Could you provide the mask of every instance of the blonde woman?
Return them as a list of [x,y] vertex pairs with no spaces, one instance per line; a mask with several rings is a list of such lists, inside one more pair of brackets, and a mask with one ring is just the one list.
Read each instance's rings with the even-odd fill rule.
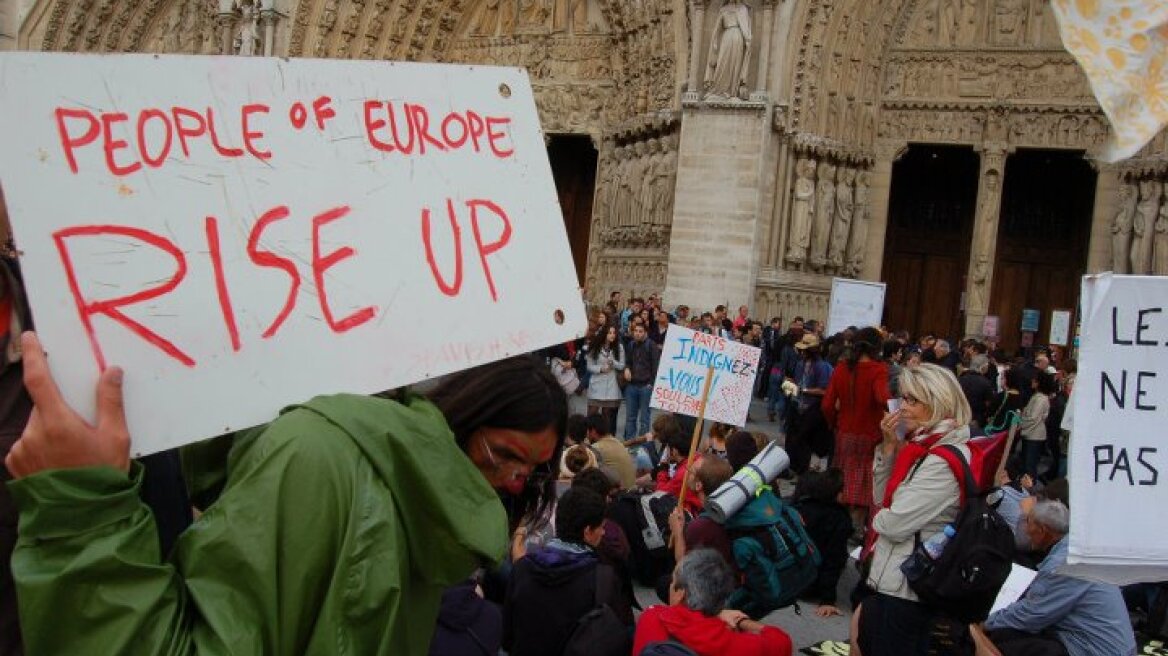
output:
[[[945,460],[929,451],[937,446],[955,445],[968,461],[970,408],[952,371],[925,362],[914,368],[905,368],[900,375],[901,408],[881,420],[882,441],[875,451],[873,470],[873,497],[878,509],[871,524],[876,536],[867,583],[873,592],[860,605],[857,641],[863,656],[914,656],[927,654],[933,613],[912,592],[899,566],[912,552],[916,534],[926,541],[956,519],[960,502],[960,486]],[[897,438],[896,427],[902,421],[907,431],[905,440]]]

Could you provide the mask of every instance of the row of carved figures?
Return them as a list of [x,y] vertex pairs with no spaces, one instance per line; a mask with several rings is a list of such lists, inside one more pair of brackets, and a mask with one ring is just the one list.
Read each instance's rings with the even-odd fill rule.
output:
[[797,160],[790,216],[788,246],[785,257],[788,268],[857,277],[862,270],[865,253],[870,210],[869,205],[869,174],[866,170],[805,154]]
[[1111,225],[1112,253],[1112,268],[1115,273],[1168,275],[1168,175],[1161,175],[1123,181],[1119,189],[1119,208]]
[[674,188],[676,175],[678,140],[676,134],[659,138],[651,138],[615,148],[609,160],[605,163],[598,188],[595,215],[608,227],[637,226],[642,224],[667,225],[672,223]]

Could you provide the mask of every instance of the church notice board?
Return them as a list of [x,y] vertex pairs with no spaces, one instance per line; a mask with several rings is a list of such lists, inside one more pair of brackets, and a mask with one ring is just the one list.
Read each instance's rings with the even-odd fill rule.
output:
[[1168,580],[1168,530],[1144,511],[1168,506],[1168,430],[1163,419],[1168,409],[1168,290],[1168,277],[1100,275],[1084,277],[1081,300],[1083,312],[1079,372],[1072,396],[1070,454],[1071,507],[1069,571],[1116,582]]
[[713,371],[704,418],[708,420],[739,426],[745,425],[750,405],[754,383],[757,375],[761,349],[718,336],[702,333],[675,324],[669,326],[664,343],[650,402],[651,408],[698,417],[706,378],[712,365]]
[[94,385],[103,366],[122,365],[134,454],[144,454],[273,419],[281,407],[327,392],[373,393],[565,341],[583,333],[585,316],[527,73],[523,69],[372,62],[211,57],[5,53],[0,60],[0,124],[5,126],[0,172],[37,327],[48,352],[53,374],[70,404],[90,418],[94,413]]
[[871,326],[879,327],[883,316],[886,288],[886,284],[839,278],[833,278],[827,325],[827,333],[832,336],[850,326],[860,328]]

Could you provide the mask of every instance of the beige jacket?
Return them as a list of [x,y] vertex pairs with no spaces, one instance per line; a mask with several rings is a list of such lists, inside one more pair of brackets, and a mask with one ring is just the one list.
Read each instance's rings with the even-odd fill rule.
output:
[[[915,545],[914,538],[919,530],[922,542],[942,531],[945,525],[955,520],[959,512],[960,494],[959,483],[946,461],[936,455],[928,455],[914,475],[901,483],[894,493],[890,507],[880,510],[873,519],[873,526],[878,535],[873,554],[868,584],[878,592],[914,601],[918,598],[908,585],[900,569],[901,563],[910,555]],[[893,469],[894,458],[883,458],[881,448],[877,447],[874,463],[873,499],[877,505],[881,504]],[[963,426],[953,430],[940,439],[935,447],[947,444],[958,445],[968,462],[970,453],[966,443],[969,439],[968,427]]]

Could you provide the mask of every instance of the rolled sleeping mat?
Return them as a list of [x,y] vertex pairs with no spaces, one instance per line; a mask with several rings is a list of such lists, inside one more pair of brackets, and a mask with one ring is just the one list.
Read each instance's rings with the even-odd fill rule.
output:
[[783,448],[772,443],[769,444],[713,493],[705,501],[705,509],[715,521],[722,523],[743,508],[751,499],[755,498],[761,488],[777,478],[780,473],[790,466],[790,458]]

